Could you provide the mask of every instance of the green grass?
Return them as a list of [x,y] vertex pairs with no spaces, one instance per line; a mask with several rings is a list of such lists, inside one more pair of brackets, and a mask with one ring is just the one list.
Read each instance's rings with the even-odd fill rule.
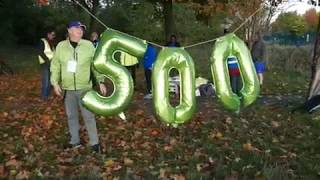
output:
[[25,46],[7,47],[0,46],[0,58],[5,62],[13,69],[14,73],[25,73],[30,74],[38,72],[39,68],[38,58],[36,54],[37,54],[37,50],[36,47],[29,46]]
[[[236,176],[241,179],[320,179],[319,152],[320,122],[319,113],[309,114],[298,112],[290,114],[291,108],[304,102],[295,96],[303,96],[307,90],[308,74],[303,74],[292,71],[288,72],[277,69],[269,69],[265,75],[265,83],[262,88],[263,96],[277,95],[281,99],[273,99],[272,103],[264,103],[258,101],[238,114],[234,114],[225,110],[218,102],[216,98],[205,98],[198,101],[198,110],[190,121],[176,128],[168,127],[158,120],[154,121],[149,119],[154,118],[146,109],[150,108],[143,99],[144,85],[142,80],[138,82],[138,89],[133,102],[126,112],[128,119],[127,123],[115,117],[109,117],[97,120],[101,142],[104,148],[103,155],[93,155],[87,148],[67,152],[62,150],[62,145],[68,141],[66,117],[57,112],[64,107],[60,99],[46,104],[36,102],[37,94],[30,93],[36,88],[29,89],[31,92],[21,91],[37,72],[38,66],[34,50],[25,47],[13,49],[0,48],[1,55],[5,56],[7,62],[23,74],[11,79],[10,94],[0,93],[1,100],[9,96],[15,96],[15,102],[4,102],[8,107],[1,107],[0,116],[3,109],[9,113],[8,117],[0,121],[0,138],[5,134],[9,135],[0,142],[0,149],[6,149],[4,153],[0,152],[0,165],[7,163],[14,154],[23,164],[22,168],[29,171],[34,179],[48,178],[85,179],[100,179],[103,175],[123,179],[137,179],[141,177],[147,179],[159,179],[160,171],[164,171],[167,176],[181,174],[188,179],[224,179],[231,176]],[[26,111],[25,109],[16,108],[14,112],[9,107],[22,102],[17,99],[22,96],[27,96],[25,101],[33,105],[27,108],[31,115],[23,119],[13,119],[12,116]],[[41,129],[41,115],[47,113],[52,117],[56,116],[50,129]],[[121,169],[108,172],[105,162],[111,159],[121,165]],[[25,139],[20,135],[22,127],[35,129],[31,136]],[[23,151],[28,143],[33,145],[35,150],[27,154]],[[162,132],[158,136],[152,136],[149,132],[150,128],[155,128]],[[124,157],[133,160],[133,166],[125,165],[123,161]],[[169,145],[172,139],[176,140],[171,150],[164,150],[165,146]],[[243,145],[250,142],[254,150],[246,150]],[[144,79],[142,69],[138,69],[138,79]],[[61,159],[69,159],[68,163],[60,163]],[[217,132],[221,133],[222,137],[213,137]],[[144,111],[142,115],[135,112],[140,109]],[[16,81],[20,83],[18,88],[14,89]],[[82,130],[81,139],[87,139]],[[45,107],[52,107],[49,112],[45,111]],[[22,62],[22,57],[26,57],[26,62]],[[199,66],[205,66],[202,62]],[[30,75],[24,76],[24,72]],[[48,176],[43,174],[49,172]],[[24,63],[23,67],[20,63]]]
[[305,96],[307,93],[308,87],[310,80],[310,76],[308,72],[304,73],[296,72],[293,70],[289,71],[285,71],[281,69],[268,69],[264,75],[265,80],[261,90],[262,94],[273,95],[300,95]]

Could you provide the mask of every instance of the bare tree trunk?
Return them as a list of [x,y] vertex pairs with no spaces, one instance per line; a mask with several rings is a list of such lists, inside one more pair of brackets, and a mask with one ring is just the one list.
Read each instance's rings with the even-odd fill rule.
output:
[[[99,0],[93,0],[89,1],[83,0],[71,0],[75,2],[76,1],[78,2],[86,8],[91,14],[96,15],[97,12],[99,7]],[[88,28],[88,32],[90,33],[96,30],[97,23],[94,18],[90,15],[88,14],[90,17]],[[79,7],[78,6],[79,10],[79,16],[81,11],[82,12],[84,10]]]
[[318,25],[316,34],[316,38],[314,46],[313,56],[312,60],[311,71],[311,79],[313,79],[315,75],[316,71],[316,67],[318,64],[318,59],[319,55],[317,53],[319,44],[319,40],[320,26],[320,15],[318,18]]
[[163,1],[164,13],[164,17],[165,33],[165,40],[166,42],[169,38],[174,32],[174,24],[173,9],[173,5],[172,0],[165,0]]
[[319,49],[318,51],[319,45],[320,27],[320,15],[318,15],[318,22],[316,34],[316,38],[314,46],[312,62],[311,67],[311,80],[309,86],[308,94],[307,98],[309,99],[310,98],[314,95],[318,93],[320,92],[315,92],[320,89],[319,84],[320,80],[319,73],[317,73],[317,69],[319,61],[319,53],[318,55]]
[[[89,29],[89,33],[93,33],[92,32],[97,30],[97,23],[95,19],[91,16],[90,15]],[[99,0],[92,0],[92,7],[90,12],[94,15],[96,15],[98,10],[99,4]]]

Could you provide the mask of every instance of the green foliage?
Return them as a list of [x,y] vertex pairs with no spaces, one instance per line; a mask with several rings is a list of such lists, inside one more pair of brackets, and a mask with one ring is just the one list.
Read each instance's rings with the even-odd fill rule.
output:
[[46,34],[45,30],[49,27],[55,28],[58,33],[60,38],[64,38],[66,31],[66,24],[71,20],[78,19],[84,22],[87,22],[87,15],[85,12],[76,10],[73,5],[68,2],[60,1],[55,3],[48,6],[38,6],[34,0],[22,0],[17,3],[17,2],[9,0],[3,0],[0,9],[0,21],[3,23],[0,27],[0,41],[4,44],[37,44],[40,38]]
[[131,23],[129,28],[128,29],[129,32],[138,37],[140,37],[150,41],[153,41],[163,43],[164,37],[164,32],[163,21],[161,17],[158,13],[156,9],[157,7],[154,5],[150,3],[146,2],[142,2],[134,8],[132,11],[132,15],[130,17],[130,21]]
[[127,27],[129,23],[129,18],[127,12],[127,11],[125,8],[117,6],[113,6],[102,10],[99,14],[99,16],[104,23],[108,26],[117,30],[122,31],[127,31]]
[[0,11],[0,20],[2,24],[0,28],[0,41],[7,44],[10,43],[17,41],[18,37],[15,35],[20,32],[26,32],[30,31],[30,29],[35,27],[30,26],[30,27],[27,26],[29,21],[31,20],[22,21],[21,18],[24,17],[29,17],[33,12],[31,8],[29,7],[33,4],[31,4],[30,0],[22,0],[17,3],[14,1],[8,0],[4,0],[1,2]]
[[294,35],[299,36],[305,33],[307,29],[307,25],[303,17],[298,15],[296,12],[289,12],[281,14],[280,14],[276,21],[272,24],[272,31],[275,32],[289,32],[293,34]]
[[294,70],[302,73],[307,71],[310,70],[311,61],[312,55],[312,49],[313,47],[309,45],[307,46],[302,46],[298,47],[294,46],[285,46],[275,45],[271,45],[267,47],[267,54],[268,64],[269,68],[275,69],[280,68],[283,70],[287,71]]
[[[152,3],[142,1],[135,4],[129,3],[118,3],[113,6],[102,9],[99,15],[102,21],[106,23],[106,25],[119,31],[123,31],[132,35],[151,41],[155,41],[160,42],[163,38],[163,25],[161,18],[157,14],[155,7]],[[103,30],[103,27],[100,29]]]
[[[161,5],[141,0],[134,4],[130,3],[116,3],[115,5],[102,10],[99,15],[102,21],[112,28],[129,33],[130,34],[146,40],[165,44],[164,27],[163,17],[162,13],[159,13],[159,7],[161,10]],[[223,23],[224,14],[219,14],[210,19],[209,25],[207,25],[197,19],[194,10],[186,3],[176,3],[173,7],[177,35],[181,44],[184,45],[216,37],[222,32],[222,27],[219,25]],[[102,26],[100,30],[103,30]]]
[[4,47],[0,46],[0,48],[1,60],[8,64],[13,70],[15,74],[19,73],[23,73],[27,71],[31,74],[35,73],[39,70],[39,66],[38,59],[36,55],[36,50],[33,48],[27,46],[19,47],[13,47],[15,48],[9,47]]
[[203,23],[203,22],[196,19],[196,14],[188,4],[175,4],[174,7],[174,13],[176,24],[176,28],[178,33],[178,37],[180,37],[183,41],[182,40],[182,45],[190,44],[191,43],[205,40],[214,38],[216,37],[223,32],[222,28],[223,27],[219,25],[222,24],[223,17],[216,18],[212,18],[211,21],[215,23],[214,25],[207,25]]

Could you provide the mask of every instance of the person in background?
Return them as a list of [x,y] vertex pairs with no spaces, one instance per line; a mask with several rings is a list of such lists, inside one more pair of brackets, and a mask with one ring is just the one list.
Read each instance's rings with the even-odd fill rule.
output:
[[99,153],[100,151],[100,147],[95,118],[94,114],[86,109],[81,102],[81,95],[92,88],[92,80],[90,76],[92,70],[95,75],[97,80],[99,80],[99,87],[102,95],[106,95],[106,87],[102,82],[104,77],[92,69],[93,58],[95,50],[91,42],[83,39],[82,38],[86,27],[80,21],[71,21],[68,26],[68,39],[60,42],[57,46],[51,65],[51,84],[53,85],[55,93],[59,96],[64,97],[65,108],[68,120],[68,125],[71,139],[66,148],[77,148],[81,146],[79,132],[80,128],[79,121],[79,108],[84,120],[86,129],[88,133],[90,146],[93,151]]
[[[239,96],[240,96],[240,91],[242,87],[242,81],[240,72],[237,58],[234,56],[230,56],[227,58],[228,72],[229,70],[230,81],[231,87],[233,92]],[[225,28],[224,30],[224,34],[225,36],[228,32],[229,34],[229,30]]]
[[[173,33],[170,37],[170,39],[166,44],[167,47],[180,47],[180,44],[177,40],[177,38]],[[177,69],[173,68],[175,69],[172,69],[169,73],[169,75],[170,77],[174,77],[178,76],[179,73]]]
[[258,31],[254,37],[254,41],[253,43],[251,52],[252,56],[255,66],[259,81],[260,85],[264,84],[263,83],[263,74],[265,71],[265,54],[266,56],[265,49],[265,45],[262,38],[261,34]]
[[136,57],[129,54],[125,52],[121,52],[120,57],[120,63],[128,69],[133,79],[134,85],[135,87],[136,83],[136,66],[140,65],[139,64],[138,59]]
[[41,96],[42,100],[47,101],[49,97],[51,87],[50,82],[50,61],[52,60],[54,52],[54,46],[55,32],[53,29],[49,28],[46,32],[46,36],[45,38],[41,38],[38,50],[38,58],[41,69]]
[[93,44],[94,48],[97,48],[99,41],[99,36],[97,32],[92,32],[90,38],[90,40]]
[[176,36],[175,35],[171,35],[170,38],[170,39],[166,44],[167,47],[180,47],[180,44],[177,40]]
[[152,44],[148,44],[148,46],[143,58],[143,62],[145,75],[146,85],[147,94],[144,97],[144,99],[152,99],[152,84],[151,80],[152,76],[152,68],[155,61],[157,57],[157,53],[155,48]]
[[230,82],[231,86],[233,92],[239,96],[240,96],[240,91],[242,87],[242,81],[240,72],[237,59],[235,56],[229,56],[227,61],[228,65],[229,74],[230,78]]

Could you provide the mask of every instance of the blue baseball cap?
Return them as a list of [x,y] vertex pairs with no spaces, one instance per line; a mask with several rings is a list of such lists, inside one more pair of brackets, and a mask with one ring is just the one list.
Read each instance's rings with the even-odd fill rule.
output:
[[71,21],[68,25],[68,29],[74,27],[82,27],[84,31],[85,29],[86,31],[86,26],[79,21]]

